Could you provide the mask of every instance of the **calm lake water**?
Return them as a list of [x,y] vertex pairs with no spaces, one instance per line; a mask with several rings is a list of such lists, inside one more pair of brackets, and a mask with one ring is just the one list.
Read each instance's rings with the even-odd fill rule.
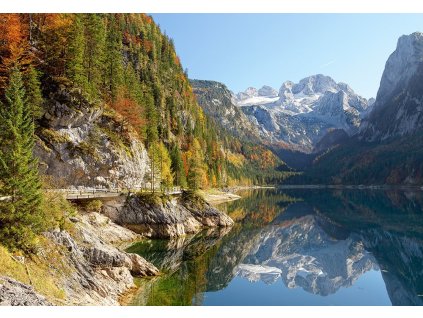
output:
[[230,229],[217,229],[205,231],[197,235],[173,240],[147,240],[133,245],[128,251],[138,253],[161,269],[164,274],[152,279],[141,279],[139,291],[133,300],[132,305],[423,305],[423,191],[296,189],[265,189],[241,192],[242,199],[218,207],[224,209],[237,223]]

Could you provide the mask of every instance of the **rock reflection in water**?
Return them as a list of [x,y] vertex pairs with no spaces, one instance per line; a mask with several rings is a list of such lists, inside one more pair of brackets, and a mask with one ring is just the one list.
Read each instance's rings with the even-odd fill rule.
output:
[[[238,223],[231,229],[219,229],[169,241],[150,241],[139,243],[131,248],[131,252],[138,252],[161,269],[165,274],[152,280],[143,280],[138,294],[133,303],[139,305],[202,305],[205,301],[204,296],[211,292],[218,299],[220,294],[230,287],[236,275],[253,283],[260,281],[272,286],[282,283],[290,290],[304,290],[304,306],[309,298],[306,294],[314,296],[313,304],[330,295],[335,295],[344,288],[349,289],[366,273],[382,270],[377,279],[384,281],[386,288],[377,293],[388,295],[393,305],[422,305],[423,283],[423,236],[422,193],[371,192],[346,190],[295,190],[281,192],[276,190],[250,191],[243,199],[223,206]],[[277,298],[276,304],[285,305],[283,297]],[[268,288],[259,292],[275,293],[275,289]],[[378,304],[376,296],[373,304]],[[364,292],[356,289],[354,293]]]

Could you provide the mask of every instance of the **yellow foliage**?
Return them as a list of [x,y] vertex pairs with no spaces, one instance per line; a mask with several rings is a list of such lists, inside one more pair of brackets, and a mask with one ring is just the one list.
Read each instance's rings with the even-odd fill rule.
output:
[[227,157],[227,158],[229,162],[237,167],[239,167],[243,166],[244,162],[245,162],[245,158],[242,154],[238,154],[230,152],[228,152]]

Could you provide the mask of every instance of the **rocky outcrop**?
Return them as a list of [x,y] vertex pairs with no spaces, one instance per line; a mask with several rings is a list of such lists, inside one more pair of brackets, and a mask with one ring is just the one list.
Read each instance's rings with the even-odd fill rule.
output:
[[221,127],[237,137],[246,138],[253,140],[258,140],[259,136],[258,130],[248,119],[241,109],[234,105],[232,94],[224,84],[215,81],[195,80],[189,80],[192,86],[198,102],[206,114],[212,117]]
[[363,140],[368,141],[382,141],[416,133],[423,131],[423,96],[422,92],[423,86],[422,82],[423,74],[423,33],[417,32],[410,35],[400,37],[395,51],[391,54],[386,63],[377,97],[371,112],[361,125],[359,137]]
[[32,287],[19,282],[11,278],[2,276],[0,279],[0,306],[44,306],[53,305],[47,301],[44,297],[36,293]]
[[91,231],[95,232],[97,237],[104,242],[107,243],[115,244],[115,243],[119,244],[123,242],[132,242],[141,239],[141,236],[130,230],[120,226],[112,222],[110,218],[95,212],[85,214],[80,217],[80,220],[85,227],[91,229]]
[[35,155],[40,159],[40,169],[42,173],[53,177],[57,187],[112,187],[133,188],[148,185],[149,158],[143,144],[136,138],[131,130],[118,121],[119,116],[103,106],[90,103],[85,98],[77,89],[64,88],[52,94],[48,100],[49,106],[44,108],[49,110],[44,114],[37,132],[38,139],[35,150]]
[[188,210],[194,218],[204,226],[209,227],[225,227],[232,226],[234,223],[232,219],[226,214],[217,209],[199,197],[195,197],[184,195],[181,201],[182,206]]
[[[104,224],[98,229],[86,220],[89,219],[98,218],[95,214],[94,215],[84,216],[78,220],[75,219],[75,239],[69,235],[66,231],[53,231],[45,234],[46,237],[66,250],[65,257],[69,272],[62,280],[62,287],[66,294],[66,304],[73,305],[118,305],[120,297],[129,290],[135,287],[132,275],[145,276],[157,275],[159,271],[155,266],[149,263],[138,255],[130,254],[123,252],[104,241],[100,237],[105,234],[98,234],[104,230]],[[124,233],[129,230],[122,229]],[[131,237],[137,237],[135,233]],[[100,218],[104,221],[105,217]],[[116,228],[116,225],[111,226]]]
[[110,203],[103,208],[103,213],[109,217],[115,222],[124,226],[144,236],[158,238],[175,237],[199,232],[202,227],[225,227],[233,225],[232,219],[224,213],[216,209],[199,197],[189,197],[185,194],[178,198],[168,197],[164,198],[148,194],[146,195],[134,195],[127,198],[125,204],[114,203]]

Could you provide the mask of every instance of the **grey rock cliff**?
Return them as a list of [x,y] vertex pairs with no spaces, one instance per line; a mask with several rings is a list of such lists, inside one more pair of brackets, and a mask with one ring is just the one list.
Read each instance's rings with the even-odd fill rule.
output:
[[377,94],[376,101],[379,104],[383,104],[396,89],[399,85],[406,86],[411,78],[416,72],[420,63],[423,61],[423,33],[419,32],[416,32],[409,35],[404,35],[399,38],[396,49],[389,57],[385,65],[385,68],[381,80],[379,89]]
[[373,105],[371,111],[362,123],[359,136],[362,139],[368,141],[380,141],[415,133],[423,129],[423,85],[421,84],[423,76],[423,33],[418,32],[405,36],[399,38],[396,50],[391,54],[386,63],[376,100]]
[[35,150],[35,154],[40,160],[40,172],[52,176],[58,187],[112,187],[132,188],[148,185],[149,159],[143,144],[135,137],[133,132],[116,120],[116,115],[111,114],[109,109],[105,112],[102,106],[91,104],[76,90],[62,89],[53,94],[48,101],[48,111],[44,114],[37,132],[39,138]]

